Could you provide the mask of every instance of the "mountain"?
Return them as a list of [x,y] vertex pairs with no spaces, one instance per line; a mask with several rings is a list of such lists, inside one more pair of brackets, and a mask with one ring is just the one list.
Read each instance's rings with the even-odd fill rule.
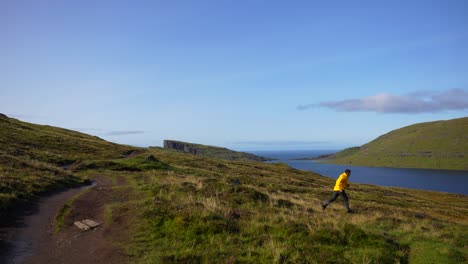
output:
[[173,149],[200,156],[211,158],[223,159],[228,160],[244,160],[263,161],[272,160],[267,158],[248,153],[235,151],[225,148],[185,142],[172,140],[164,140],[164,148],[169,149]]
[[461,170],[468,170],[468,117],[456,119],[415,124],[391,131],[360,147],[349,148],[335,154],[326,159],[327,162],[341,164],[349,164],[363,166],[395,167],[408,168],[448,169]]

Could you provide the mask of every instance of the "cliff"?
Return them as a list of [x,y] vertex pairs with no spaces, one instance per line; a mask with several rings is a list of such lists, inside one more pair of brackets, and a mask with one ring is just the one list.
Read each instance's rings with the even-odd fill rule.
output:
[[178,151],[182,151],[188,153],[199,156],[228,160],[244,160],[263,161],[272,160],[267,158],[248,153],[235,151],[225,148],[217,147],[185,142],[172,140],[164,140],[164,148],[169,149],[173,149]]

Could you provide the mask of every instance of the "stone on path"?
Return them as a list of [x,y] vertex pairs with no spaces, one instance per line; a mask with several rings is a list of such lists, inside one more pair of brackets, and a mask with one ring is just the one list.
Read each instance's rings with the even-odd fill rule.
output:
[[90,230],[91,229],[90,226],[89,226],[85,224],[80,221],[75,221],[74,224],[76,226],[81,230],[84,231]]
[[74,224],[76,226],[81,230],[83,231],[87,231],[91,229],[95,228],[101,225],[101,224],[97,222],[90,219],[84,219],[86,220],[79,221],[75,221]]
[[83,223],[87,225],[91,228],[94,228],[99,226],[101,224],[99,223],[89,219],[86,219],[82,221]]

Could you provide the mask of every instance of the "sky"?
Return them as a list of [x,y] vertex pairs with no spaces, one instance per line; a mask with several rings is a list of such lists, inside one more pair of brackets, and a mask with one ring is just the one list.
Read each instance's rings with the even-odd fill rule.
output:
[[114,142],[138,146],[161,146],[164,139],[179,140],[240,150],[335,150],[361,145],[395,129],[416,123],[457,118],[468,116],[468,0],[383,1],[292,1],[222,0],[120,1],[0,0],[0,113],[25,121],[76,130]]

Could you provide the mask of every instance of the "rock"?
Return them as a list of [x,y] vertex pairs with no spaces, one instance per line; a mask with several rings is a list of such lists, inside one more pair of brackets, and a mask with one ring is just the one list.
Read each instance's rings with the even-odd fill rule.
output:
[[159,161],[152,155],[148,155],[146,158],[147,161]]
[[171,149],[173,149],[186,152],[194,155],[198,155],[200,154],[200,150],[194,146],[194,144],[184,142],[169,140],[164,140],[163,145],[164,143],[164,148]]
[[415,218],[420,219],[425,219],[427,216],[425,214],[421,213],[416,213],[415,216]]
[[95,228],[101,225],[100,223],[94,221],[89,219],[86,219],[81,222],[87,225],[91,228]]
[[230,211],[227,216],[228,219],[239,219],[241,216],[241,214],[239,210],[238,209],[234,209]]
[[87,231],[91,229],[91,227],[85,224],[80,221],[75,221],[74,224],[76,226],[81,230],[83,231]]
[[97,222],[90,219],[84,219],[86,220],[79,221],[75,221],[74,224],[76,226],[81,230],[83,231],[87,231],[97,227],[101,225],[101,224]]
[[241,185],[241,184],[240,180],[236,178],[237,179],[232,179],[231,182],[233,185]]

